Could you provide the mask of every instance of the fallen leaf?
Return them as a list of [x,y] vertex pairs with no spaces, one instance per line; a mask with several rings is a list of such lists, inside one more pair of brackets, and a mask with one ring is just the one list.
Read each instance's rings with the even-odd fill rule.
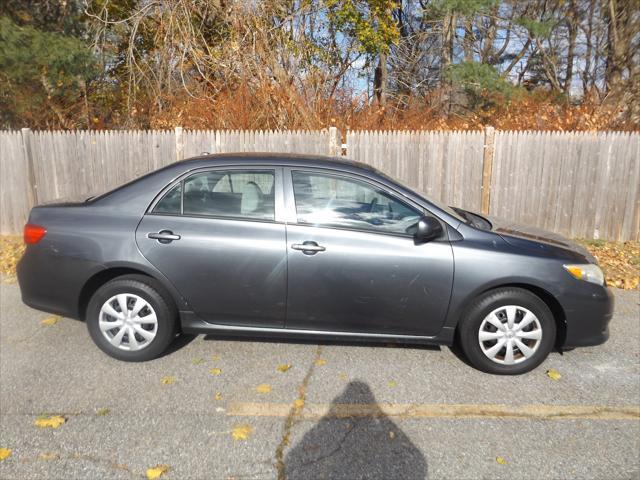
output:
[[219,368],[212,368],[210,371],[211,374],[214,375],[220,375],[222,372],[223,371]]
[[63,416],[57,415],[47,417],[43,417],[39,418],[34,421],[34,425],[43,428],[50,428],[57,429],[67,421]]
[[297,398],[299,399],[294,400],[293,404],[295,408],[300,409],[304,408],[305,402],[303,399]]
[[231,433],[234,440],[247,440],[253,430],[251,426],[247,424],[239,424],[234,427]]
[[194,358],[191,363],[194,365],[200,365],[204,363],[204,359],[202,358]]
[[348,379],[348,375],[345,373],[340,373],[339,376],[340,379],[344,381],[347,381]]
[[317,358],[319,359],[316,359],[314,363],[315,363],[316,366],[323,366],[327,364],[327,360],[321,358]]
[[38,458],[41,460],[48,461],[56,460],[59,458],[59,454],[52,452],[47,452],[39,454]]
[[387,382],[387,383],[389,387],[393,388],[397,386],[397,382],[392,380],[390,381]]
[[640,264],[640,242],[635,241],[619,242],[612,242],[601,240],[578,240],[577,242],[581,244],[591,252],[598,261],[605,275],[606,280],[609,285],[628,290],[633,290],[640,286],[639,266]]
[[110,409],[108,408],[99,408],[98,410],[97,408],[96,415],[99,416],[105,416],[109,414],[110,413]]
[[1,273],[10,277],[15,277],[16,273],[16,266],[24,251],[25,247],[22,236],[0,236],[0,273]]
[[161,383],[164,385],[169,385],[174,383],[175,381],[175,377],[171,376],[165,376],[161,378]]
[[496,457],[496,461],[498,464],[505,465],[507,462],[505,458],[501,457]]
[[12,455],[12,450],[7,448],[0,448],[0,461],[4,460]]
[[277,366],[276,370],[283,373],[288,371],[291,367],[291,365],[289,364],[281,364]]
[[256,387],[256,391],[257,393],[266,394],[271,392],[272,390],[271,386],[268,384],[261,384]]
[[216,401],[218,401],[222,399],[222,395],[221,392],[216,392],[215,396],[214,397]]
[[158,478],[168,471],[170,466],[166,465],[157,465],[154,467],[150,468],[146,470],[146,476],[148,480],[154,480]]
[[546,373],[548,377],[555,381],[556,381],[560,380],[562,376],[561,375],[557,370],[553,369],[549,369]]
[[45,318],[41,321],[41,325],[46,326],[51,326],[56,324],[62,318],[59,316],[54,316],[56,315]]

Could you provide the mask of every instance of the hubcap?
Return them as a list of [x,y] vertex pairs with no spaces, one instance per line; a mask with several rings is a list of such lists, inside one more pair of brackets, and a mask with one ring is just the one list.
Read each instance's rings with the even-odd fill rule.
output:
[[510,305],[497,308],[485,317],[479,329],[478,338],[480,346],[484,354],[495,363],[510,365],[523,362],[532,357],[540,345],[542,337],[542,327],[537,317],[529,310],[520,306]]
[[113,346],[126,351],[133,351],[140,350],[148,346],[154,339],[157,333],[158,324],[156,314],[151,305],[144,299],[134,294],[124,293],[113,296],[103,304],[99,316],[99,327],[103,335]]

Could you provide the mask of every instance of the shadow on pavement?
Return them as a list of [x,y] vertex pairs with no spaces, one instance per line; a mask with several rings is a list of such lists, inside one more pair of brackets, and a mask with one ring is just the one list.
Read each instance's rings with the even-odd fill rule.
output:
[[[299,443],[292,448],[285,457],[285,471],[287,480],[306,479],[346,479],[350,480],[365,479],[393,480],[398,479],[426,479],[428,471],[426,458],[404,433],[377,405],[374,395],[366,383],[358,381],[349,383],[342,394],[333,400],[329,413],[307,432]],[[370,414],[365,417],[336,418],[339,414],[344,413],[344,404],[354,404],[367,405],[371,408]]]
[[197,335],[191,334],[182,334],[173,340],[173,341],[165,351],[160,354],[161,355],[157,358],[161,358],[171,354],[183,348],[197,338]]

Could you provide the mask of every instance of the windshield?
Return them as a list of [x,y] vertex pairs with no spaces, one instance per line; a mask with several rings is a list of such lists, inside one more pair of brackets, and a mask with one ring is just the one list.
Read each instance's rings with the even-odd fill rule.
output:
[[[435,200],[427,195],[423,192],[417,189],[406,187],[410,189],[414,193],[420,197],[424,200],[432,204],[449,215],[461,222],[467,224],[471,224],[470,220],[462,215],[452,208],[440,202]],[[404,187],[404,183],[376,169],[376,173],[386,178],[396,184],[403,185]]]
[[470,223],[468,219],[463,216],[457,211],[451,207],[426,195],[423,191],[417,190],[412,189],[416,194],[425,200],[434,205],[441,210],[460,221],[467,224]]

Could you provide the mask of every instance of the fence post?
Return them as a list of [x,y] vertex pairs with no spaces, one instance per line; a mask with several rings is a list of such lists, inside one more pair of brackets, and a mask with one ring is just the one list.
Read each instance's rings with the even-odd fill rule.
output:
[[329,127],[329,156],[340,156],[341,152],[341,141],[340,134],[336,127]]
[[482,186],[481,189],[481,214],[489,215],[491,191],[491,181],[495,147],[495,128],[487,125],[484,130],[483,161]]
[[175,128],[175,137],[176,157],[176,161],[180,161],[184,159],[184,153],[183,132],[183,128],[179,126]]
[[349,150],[349,132],[350,132],[349,128],[346,129],[344,140],[345,138],[345,143],[342,143],[341,146],[340,151],[341,149],[340,154],[345,157],[348,157],[350,153]]
[[27,196],[29,208],[33,207],[39,203],[37,187],[37,183],[35,175],[35,171],[32,148],[32,132],[30,128],[21,128],[22,146],[27,163],[27,180],[29,184],[27,187]]

